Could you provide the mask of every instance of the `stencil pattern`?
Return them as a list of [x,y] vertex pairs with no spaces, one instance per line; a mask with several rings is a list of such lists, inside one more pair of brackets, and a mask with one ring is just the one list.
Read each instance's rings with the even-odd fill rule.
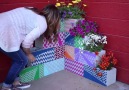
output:
[[74,36],[71,36],[71,35],[67,33],[66,35],[65,44],[66,45],[74,46]]
[[84,75],[84,64],[82,64],[76,61],[65,59],[65,69],[79,75],[82,76]]
[[[93,69],[93,67],[86,65],[84,66],[84,70],[94,77],[95,78],[101,82],[105,84],[106,84],[106,80],[107,82],[106,78],[107,80],[107,72],[103,70],[98,69],[97,68],[95,72]],[[96,72],[101,72],[102,74],[102,76],[98,76]]]
[[[58,40],[55,42],[52,40],[51,44],[48,40],[44,39],[43,43],[43,47],[44,49],[54,47],[60,46],[64,45],[65,40],[65,36],[64,32],[60,32],[58,35]],[[50,37],[53,38],[53,37],[54,36]]]
[[20,74],[20,78],[22,82],[29,82],[33,80],[36,80],[44,76],[44,72],[43,71],[44,69],[43,64],[40,64],[40,65],[29,67],[26,68],[22,70]]
[[64,58],[61,58],[50,62],[44,63],[44,76],[46,76],[59,71],[64,70]]
[[87,51],[81,50],[77,48],[75,48],[75,60],[82,63],[86,65],[91,65],[89,66],[95,67],[96,65],[96,55],[94,53]]
[[65,47],[63,46],[58,46],[60,47],[55,47],[55,59],[64,58],[64,53]]
[[55,60],[55,53],[54,48],[48,48],[50,49],[46,49],[33,52],[33,55],[36,57],[36,61],[30,64],[33,66],[47,62]]
[[65,45],[65,57],[71,60],[74,60],[75,58],[75,48],[71,46],[67,45]]

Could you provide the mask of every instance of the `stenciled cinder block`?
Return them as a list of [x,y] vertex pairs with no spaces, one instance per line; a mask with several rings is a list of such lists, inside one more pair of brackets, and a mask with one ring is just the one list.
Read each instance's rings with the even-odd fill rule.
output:
[[86,65],[84,67],[84,77],[89,79],[102,85],[107,86],[108,86],[116,82],[116,68],[112,68],[111,70],[101,70],[98,68],[94,68],[90,66]]
[[74,36],[70,35],[69,33],[65,33],[66,37],[65,38],[65,45],[74,46]]
[[101,50],[100,53],[99,51],[97,56],[95,53],[96,52],[91,52],[86,50],[82,50],[77,48],[75,48],[75,60],[86,65],[93,66],[91,67],[96,67],[100,61],[100,60],[103,54],[104,55],[105,54],[105,50]]
[[35,56],[36,60],[30,64],[33,66],[44,63],[55,60],[55,52],[54,48],[47,48],[49,49],[44,49],[33,51],[32,55],[33,54]]
[[[58,35],[57,41],[53,41],[53,40],[50,42],[46,39],[44,37],[42,46],[44,49],[49,48],[61,46],[63,46],[65,42],[65,33],[63,32],[59,32]],[[53,38],[53,35],[50,37]]]
[[22,70],[19,76],[22,83],[23,82],[28,82],[42,78],[44,75],[44,65],[42,64],[38,64],[40,65],[32,66],[28,67]]
[[64,56],[65,46],[59,46],[54,48],[55,50],[55,59],[64,58]]
[[78,75],[83,76],[84,74],[84,64],[80,63],[76,61],[70,60],[66,58],[65,61],[65,69],[69,71]]
[[64,58],[61,58],[59,59],[45,63],[44,64],[44,76],[46,76],[54,73],[59,71],[64,70]]
[[65,54],[64,52],[65,58],[67,58],[71,60],[75,60],[75,48],[73,46],[65,45]]

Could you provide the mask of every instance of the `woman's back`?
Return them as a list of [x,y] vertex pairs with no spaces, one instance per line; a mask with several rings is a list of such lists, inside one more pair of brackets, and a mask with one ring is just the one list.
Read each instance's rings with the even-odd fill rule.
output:
[[[22,41],[23,38],[25,38],[24,36],[29,33],[29,32],[35,28],[36,28],[37,14],[34,12],[30,10],[23,7],[19,7],[21,8],[17,8],[6,12],[0,13],[0,28],[1,26],[0,33],[0,47],[4,49],[6,50],[4,51],[9,51],[7,50],[11,51],[13,49],[20,47],[20,45]],[[10,48],[11,46],[12,48],[12,49]]]

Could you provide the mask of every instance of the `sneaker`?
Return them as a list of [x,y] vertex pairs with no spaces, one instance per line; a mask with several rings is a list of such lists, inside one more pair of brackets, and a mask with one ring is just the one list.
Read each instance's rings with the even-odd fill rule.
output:
[[12,90],[22,90],[22,89],[14,87],[12,88],[10,89]]
[[23,89],[13,87],[13,88],[2,87],[1,90],[21,90]]
[[[21,82],[17,85],[13,85],[14,88],[24,89],[28,88],[32,85],[28,83],[23,83]],[[16,89],[14,89],[14,90],[15,90]]]

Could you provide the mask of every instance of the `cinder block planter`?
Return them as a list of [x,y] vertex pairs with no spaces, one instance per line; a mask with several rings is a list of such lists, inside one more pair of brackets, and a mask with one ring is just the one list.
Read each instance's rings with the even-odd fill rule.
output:
[[51,61],[55,60],[55,52],[54,48],[50,48],[46,49],[42,49],[34,51],[33,52],[34,57],[35,56],[36,59],[37,60],[32,63],[30,64],[33,66],[40,64],[41,64]]
[[44,65],[42,64],[38,64],[40,65],[32,66],[28,67],[21,71],[20,76],[21,83],[22,82],[28,82],[42,78],[44,75]]
[[65,45],[65,54],[64,52],[65,58],[67,58],[71,60],[75,60],[75,48],[73,46]]
[[65,61],[65,70],[67,70],[80,76],[83,76],[84,74],[84,64],[81,63],[76,61],[72,60],[66,58]]
[[96,68],[96,69],[90,66],[86,65],[84,67],[84,77],[96,82],[102,85],[107,86],[108,86],[116,82],[116,68],[112,68],[111,70],[101,70],[98,68]]
[[64,58],[61,58],[50,62],[44,63],[44,76],[46,76],[54,73],[59,71],[64,70]]
[[97,56],[94,52],[92,52],[88,51],[79,49],[77,48],[75,48],[75,60],[86,65],[93,66],[91,67],[96,67],[98,64],[100,60],[100,57],[105,54],[105,50],[101,50]]

